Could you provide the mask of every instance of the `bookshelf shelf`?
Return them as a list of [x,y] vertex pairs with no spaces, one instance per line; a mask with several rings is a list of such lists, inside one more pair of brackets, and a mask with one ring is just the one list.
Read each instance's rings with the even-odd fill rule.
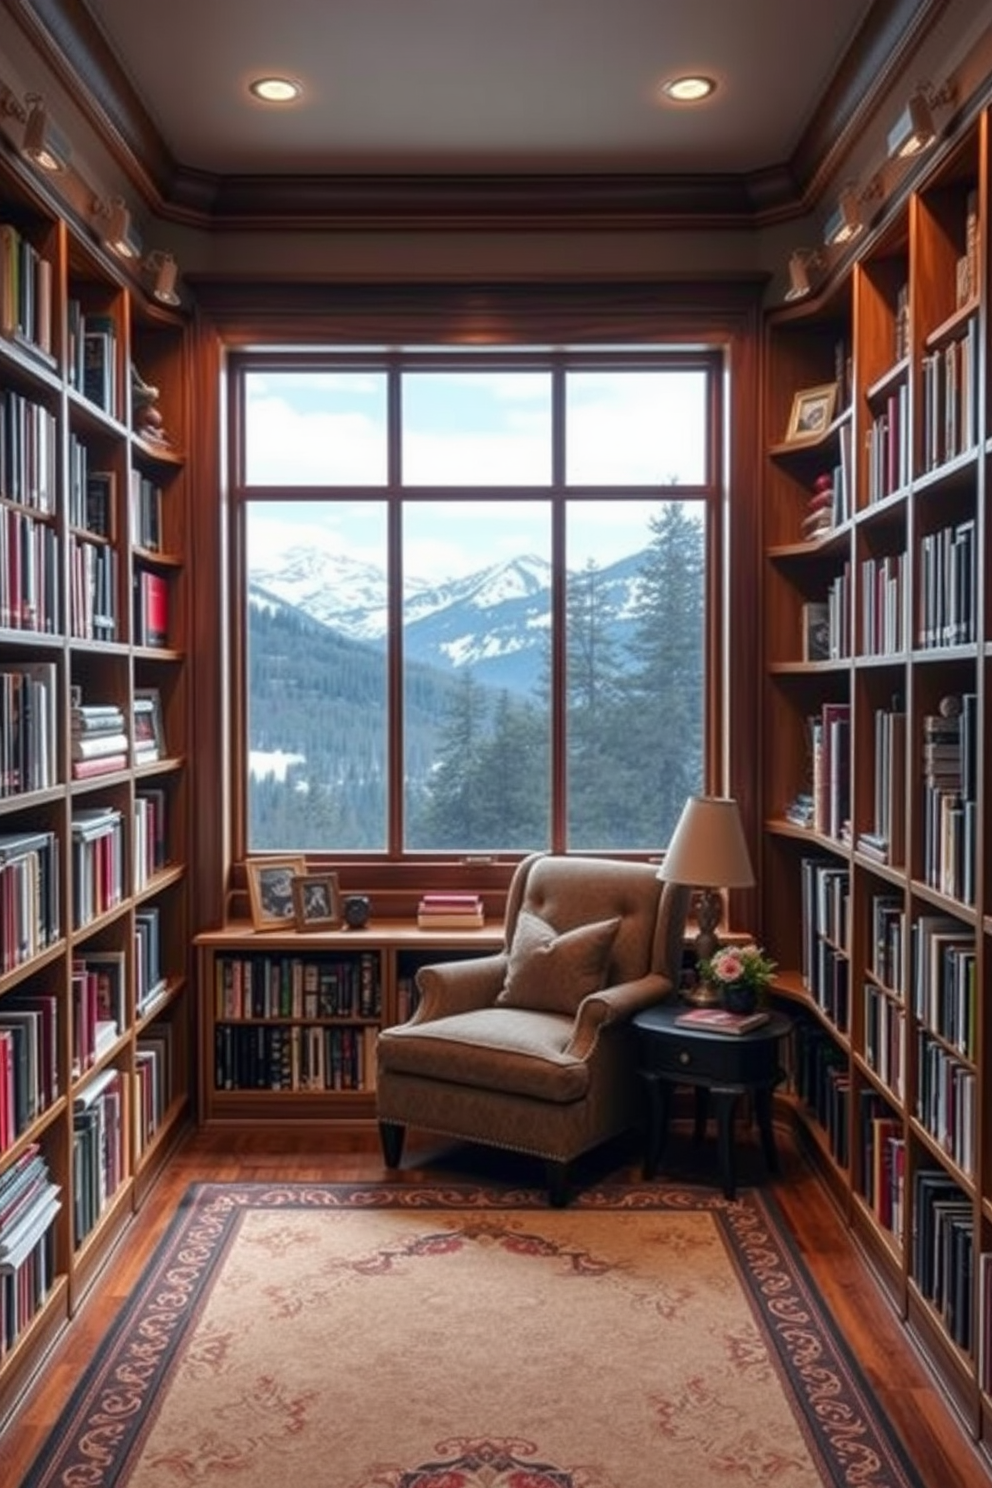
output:
[[[185,456],[189,329],[183,316],[150,306],[82,232],[60,219],[15,158],[0,160],[0,239],[17,255],[18,273],[0,279],[0,422],[32,458],[6,463],[0,478],[0,524],[8,537],[0,564],[0,1214],[0,1244],[19,1240],[0,1310],[0,1424],[6,1419],[58,1330],[75,1311],[127,1225],[192,1107],[188,910],[189,792],[187,777],[186,555],[190,479]],[[169,575],[169,650],[137,645],[132,599],[135,576],[145,569]],[[161,449],[133,429],[131,354],[148,357],[175,445]],[[161,693],[169,758],[135,769],[132,751],[132,696],[153,684]],[[155,478],[158,549],[130,492],[139,477]],[[166,846],[166,860],[156,863],[147,840],[154,828]],[[12,1193],[24,1198],[20,1236],[11,1227]],[[139,874],[139,821],[146,849]],[[164,989],[153,1000],[145,993],[162,979]]]
[[[967,123],[822,300],[770,311],[766,321],[767,453],[764,470],[762,939],[780,968],[773,988],[797,1016],[792,1108],[811,1153],[912,1333],[979,1439],[992,1443],[992,1136],[983,1116],[992,1086],[992,1028],[983,996],[992,966],[992,841],[988,812],[991,607],[985,599],[992,527],[988,304],[989,116]],[[781,444],[782,415],[796,391],[828,381],[836,343],[844,342],[850,371],[849,507],[814,547],[796,543],[795,514],[814,467]],[[842,576],[835,631],[843,640],[829,660],[799,662],[798,619]]]

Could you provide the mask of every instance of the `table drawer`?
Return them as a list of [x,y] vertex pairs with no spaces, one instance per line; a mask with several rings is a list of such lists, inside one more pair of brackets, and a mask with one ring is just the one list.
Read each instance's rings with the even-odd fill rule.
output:
[[702,1039],[691,1034],[683,1036],[673,1033],[664,1038],[648,1037],[643,1039],[640,1051],[641,1067],[647,1071],[682,1078],[691,1083],[694,1079],[734,1084],[776,1079],[778,1056],[775,1042],[767,1040],[752,1043],[746,1040],[728,1037],[718,1040],[711,1036]]

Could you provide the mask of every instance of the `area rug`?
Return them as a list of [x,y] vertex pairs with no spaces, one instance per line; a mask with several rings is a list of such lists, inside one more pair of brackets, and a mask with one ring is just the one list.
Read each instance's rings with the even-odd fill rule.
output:
[[753,1483],[782,1488],[923,1488],[838,1336],[769,1196],[746,1190],[732,1203],[707,1190],[657,1183],[595,1186],[566,1209],[549,1209],[541,1192],[459,1184],[440,1186],[210,1184],[192,1186],[156,1254],[24,1483],[27,1488],[181,1488],[186,1485],[268,1488],[733,1488]]

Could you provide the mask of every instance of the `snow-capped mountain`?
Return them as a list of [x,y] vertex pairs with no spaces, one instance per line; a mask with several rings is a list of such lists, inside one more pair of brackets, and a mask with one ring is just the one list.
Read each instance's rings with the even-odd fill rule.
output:
[[[440,584],[407,579],[404,637],[405,658],[450,671],[470,664],[481,683],[529,692],[545,664],[550,618],[551,565],[530,553]],[[249,575],[249,600],[254,605],[272,607],[281,605],[354,640],[381,645],[387,629],[385,572],[342,555],[301,548],[289,551],[277,566],[256,566]],[[620,617],[630,613],[642,555],[633,555],[599,572],[596,580],[601,602]]]

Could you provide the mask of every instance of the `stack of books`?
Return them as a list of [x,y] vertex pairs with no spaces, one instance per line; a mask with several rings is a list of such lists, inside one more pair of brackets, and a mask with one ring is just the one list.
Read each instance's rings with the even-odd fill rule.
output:
[[462,929],[481,928],[484,924],[484,912],[482,900],[477,894],[457,892],[424,893],[418,905],[418,927],[428,929]]
[[85,704],[75,688],[71,711],[71,768],[73,779],[83,779],[127,768],[129,746],[123,710],[112,703]]

